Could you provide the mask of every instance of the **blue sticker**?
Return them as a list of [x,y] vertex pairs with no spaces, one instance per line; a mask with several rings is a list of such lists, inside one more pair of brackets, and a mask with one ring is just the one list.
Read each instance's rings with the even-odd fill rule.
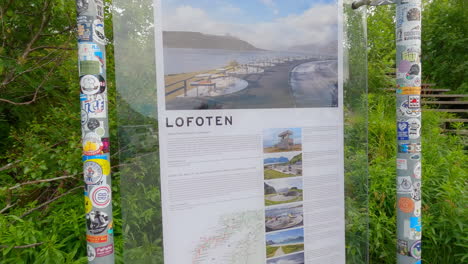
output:
[[421,232],[422,227],[421,218],[422,217],[410,217],[410,228],[415,229],[415,231],[420,232]]
[[409,153],[409,144],[399,144],[398,148],[398,152],[401,153]]
[[407,122],[398,122],[397,127],[397,132],[398,140],[409,140],[409,123]]
[[83,162],[88,160],[97,159],[109,160],[108,155],[104,154],[103,155],[99,155],[87,156],[83,156],[82,159]]

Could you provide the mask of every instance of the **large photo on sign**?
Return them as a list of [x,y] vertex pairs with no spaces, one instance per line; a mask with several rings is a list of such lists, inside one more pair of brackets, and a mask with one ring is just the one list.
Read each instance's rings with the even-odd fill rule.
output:
[[162,37],[164,57],[164,89],[166,110],[225,109],[310,108],[338,107],[338,9],[335,0],[303,0],[293,1],[255,0],[228,0],[222,1],[200,0],[162,0]]

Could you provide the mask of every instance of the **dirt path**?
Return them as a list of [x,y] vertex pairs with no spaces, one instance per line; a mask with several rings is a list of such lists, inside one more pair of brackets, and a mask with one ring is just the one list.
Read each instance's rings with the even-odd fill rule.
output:
[[276,257],[281,256],[285,254],[281,246],[276,250],[274,257]]

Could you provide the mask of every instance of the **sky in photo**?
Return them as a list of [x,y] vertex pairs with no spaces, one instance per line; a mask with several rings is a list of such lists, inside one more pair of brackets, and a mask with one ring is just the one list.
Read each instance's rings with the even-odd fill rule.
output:
[[296,238],[298,237],[302,237],[302,241],[303,243],[304,236],[304,232],[303,228],[298,228],[300,229],[294,229],[280,232],[276,233],[271,233],[266,235],[266,239],[267,241],[270,240],[276,243],[280,243],[286,239]]
[[337,7],[336,0],[196,0],[162,0],[163,20],[163,30],[170,31],[189,31],[217,35],[231,35],[246,41],[259,48],[271,50],[286,50],[296,46],[319,44],[325,45],[331,41],[336,41],[337,35]]
[[302,178],[285,178],[281,179],[278,179],[266,181],[267,184],[274,187],[277,190],[279,190],[287,188],[289,189],[293,187],[297,187],[299,189],[303,189]]
[[299,128],[276,128],[274,129],[270,129],[264,130],[263,137],[263,146],[266,147],[271,147],[280,142],[280,138],[277,136],[281,133],[287,130],[289,130],[293,132],[293,134],[289,137],[294,139],[294,144],[301,144],[302,142],[301,133],[301,129]]

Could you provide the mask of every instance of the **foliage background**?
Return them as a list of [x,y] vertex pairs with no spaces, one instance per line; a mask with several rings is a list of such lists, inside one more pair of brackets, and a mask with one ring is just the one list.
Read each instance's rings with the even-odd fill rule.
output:
[[[0,169],[0,263],[86,263],[85,223],[82,190],[81,140],[77,60],[75,37],[75,1],[53,0],[0,0]],[[379,89],[394,86],[392,78],[385,74],[394,71],[395,63],[394,24],[394,7],[368,8],[369,114],[369,169],[371,185],[369,191],[370,235],[370,263],[395,263],[395,190],[394,183],[396,148],[394,97]],[[462,140],[459,136],[441,134],[440,120],[447,115],[426,112],[423,117],[423,222],[424,226],[423,241],[424,263],[444,264],[468,262],[467,157]],[[451,89],[455,93],[466,93],[468,85],[468,25],[467,2],[463,0],[425,0],[423,16],[423,54],[424,80]],[[115,236],[118,261],[122,262],[122,232],[134,236],[144,236],[147,230],[160,231],[160,226],[148,220],[161,215],[158,208],[144,212],[141,225],[150,227],[137,230],[122,229],[121,203],[132,203],[120,200],[119,170],[131,170],[136,167],[119,168],[117,145],[115,111],[110,113],[113,148],[114,180],[114,213],[116,220]],[[148,238],[148,247],[141,247],[130,253],[161,263],[161,242],[160,238]],[[113,50],[111,43],[107,48],[110,109],[116,109]],[[147,190],[146,194],[154,203],[159,200],[159,190]],[[109,39],[113,39],[111,19],[106,21],[106,33]],[[106,1],[109,19],[110,1]]]

